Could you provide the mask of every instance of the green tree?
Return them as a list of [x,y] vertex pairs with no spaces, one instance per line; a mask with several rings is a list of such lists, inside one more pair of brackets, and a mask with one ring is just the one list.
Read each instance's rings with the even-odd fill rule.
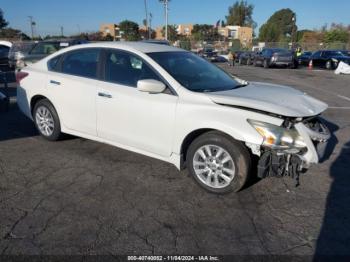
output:
[[1,29],[5,28],[8,24],[9,23],[5,20],[3,12],[1,8],[0,9],[0,29]]
[[29,36],[28,36],[19,30],[8,27],[9,28],[5,28],[1,30],[0,31],[0,37],[4,38],[13,39],[30,40]]
[[114,40],[111,34],[109,32],[103,39],[103,41],[113,41]]
[[341,28],[335,28],[337,29],[332,29],[329,31],[325,32],[324,37],[324,41],[327,43],[338,42],[347,43],[349,40],[349,31],[346,30]]
[[123,32],[122,35],[123,38],[128,41],[136,41],[140,39],[139,31],[139,27],[138,24],[132,21],[128,20],[123,20],[125,21],[120,22],[119,27],[121,32]]
[[219,35],[217,29],[213,25],[203,24],[195,24],[193,27],[192,34],[193,38],[198,41],[214,41],[219,39]]
[[[175,25],[168,25],[168,40],[172,42],[177,40],[178,38],[177,30],[175,29],[177,29]],[[162,29],[162,36],[165,37],[165,25]]]
[[253,13],[254,7],[252,4],[248,4],[247,1],[240,0],[242,1],[236,1],[233,5],[229,7],[228,12],[228,16],[226,16],[226,24],[229,25],[247,26],[254,27],[255,23],[252,17]]
[[305,29],[306,30],[301,30],[297,31],[296,36],[296,42],[298,42],[302,41],[303,37],[305,33],[309,33],[313,31],[309,30]]
[[290,40],[293,33],[297,32],[297,27],[295,23],[296,15],[291,9],[287,8],[288,9],[282,9],[276,12],[268,19],[266,23],[262,25],[259,31],[259,37],[260,41],[271,42],[277,42],[283,40]]

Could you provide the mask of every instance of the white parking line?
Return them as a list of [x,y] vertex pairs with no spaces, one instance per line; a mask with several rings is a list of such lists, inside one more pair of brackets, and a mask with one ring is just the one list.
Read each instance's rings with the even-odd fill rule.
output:
[[341,109],[350,110],[350,107],[327,107],[330,109]]
[[338,97],[344,99],[348,101],[350,101],[350,98],[342,95],[337,95]]

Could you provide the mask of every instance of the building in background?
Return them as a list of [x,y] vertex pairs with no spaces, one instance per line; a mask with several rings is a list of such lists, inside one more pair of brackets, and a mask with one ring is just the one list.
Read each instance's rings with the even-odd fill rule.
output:
[[101,32],[103,37],[106,37],[107,35],[111,35],[114,40],[121,39],[120,32],[119,28],[117,24],[109,23],[105,23],[107,24],[101,24],[100,27],[99,31]]
[[186,36],[190,36],[192,35],[193,25],[194,24],[180,24],[178,25],[177,26],[177,31],[178,35]]
[[163,27],[156,27],[155,32],[155,39],[157,40],[161,40],[165,39],[165,38],[162,33]]
[[232,39],[239,39],[241,43],[242,46],[246,46],[251,45],[253,38],[253,29],[250,27],[232,26],[228,25],[228,26],[218,28],[218,33],[222,36],[231,40]]

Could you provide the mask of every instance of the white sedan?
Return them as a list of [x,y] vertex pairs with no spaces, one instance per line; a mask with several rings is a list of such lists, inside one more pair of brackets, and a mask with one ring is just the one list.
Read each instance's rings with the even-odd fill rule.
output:
[[326,104],[292,88],[264,83],[248,83],[229,74],[194,54],[171,46],[142,43],[115,42],[111,43],[98,43],[75,46],[59,51],[17,73],[18,90],[17,101],[22,112],[33,120],[40,134],[48,140],[58,140],[62,133],[70,134],[102,142],[172,163],[179,169],[187,166],[194,179],[203,187],[211,192],[222,193],[241,190],[251,173],[254,155],[259,158],[258,173],[259,177],[291,175],[298,177],[300,171],[313,163],[317,163],[321,157],[316,148],[328,140],[329,132],[317,116],[327,108]]

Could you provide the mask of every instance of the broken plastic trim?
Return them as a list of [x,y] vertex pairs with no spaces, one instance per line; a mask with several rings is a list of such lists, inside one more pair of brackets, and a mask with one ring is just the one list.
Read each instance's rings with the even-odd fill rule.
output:
[[288,176],[296,180],[296,187],[300,185],[299,180],[303,168],[302,165],[302,161],[298,155],[294,154],[290,154],[280,153],[276,151],[270,150],[266,150],[262,155],[258,163],[258,178],[275,177],[281,177]]

